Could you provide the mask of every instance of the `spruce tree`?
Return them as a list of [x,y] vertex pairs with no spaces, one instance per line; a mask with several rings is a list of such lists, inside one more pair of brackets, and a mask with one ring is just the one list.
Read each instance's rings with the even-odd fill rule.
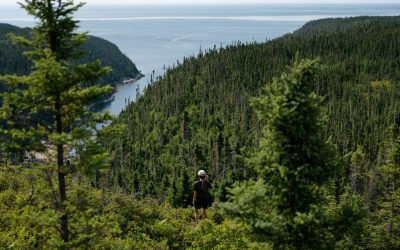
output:
[[379,176],[380,178],[378,187],[379,189],[379,193],[376,197],[376,205],[374,213],[371,214],[371,220],[370,229],[372,236],[372,243],[374,248],[379,249],[400,249],[400,167],[400,143],[399,128],[394,125],[389,128],[389,135],[385,143],[383,164],[378,169]]
[[323,202],[322,186],[327,183],[330,178],[334,176],[338,169],[336,149],[330,141],[325,138],[325,124],[321,117],[320,106],[323,100],[311,90],[318,76],[320,66],[316,60],[305,60],[295,63],[294,67],[265,87],[264,95],[253,99],[253,104],[259,117],[265,124],[262,131],[263,136],[260,142],[259,151],[248,160],[248,164],[257,171],[257,181],[251,181],[245,182],[231,189],[231,201],[224,205],[224,210],[229,214],[235,215],[245,222],[251,225],[263,241],[271,243],[275,249],[314,249],[329,248],[330,242],[323,225],[326,220],[322,206]]
[[61,238],[65,247],[70,239],[68,225],[68,205],[66,176],[71,170],[73,165],[77,170],[87,173],[94,173],[93,168],[100,167],[106,163],[107,154],[103,151],[96,137],[107,133],[98,129],[98,124],[111,118],[107,113],[102,114],[94,113],[90,108],[93,102],[106,94],[112,89],[108,86],[100,87],[93,85],[99,78],[109,72],[108,68],[102,67],[99,61],[86,64],[79,64],[75,63],[82,55],[80,47],[87,37],[85,33],[79,34],[75,32],[78,27],[78,21],[73,19],[73,15],[84,3],[75,4],[73,0],[26,0],[19,5],[35,18],[37,25],[33,29],[29,38],[11,35],[13,41],[27,48],[25,54],[32,62],[33,66],[31,74],[26,76],[9,75],[1,77],[0,80],[6,82],[11,91],[2,95],[4,103],[1,108],[1,119],[7,120],[7,127],[1,130],[2,135],[11,139],[6,144],[2,144],[4,151],[49,151],[49,163],[56,166],[58,189],[58,197],[55,203],[55,209],[60,213],[60,228]]
[[368,182],[368,166],[367,157],[363,149],[363,147],[359,146],[358,146],[356,151],[352,154],[351,159],[351,181],[350,194],[365,196]]
[[188,175],[186,170],[182,170],[181,176],[180,177],[178,181],[178,188],[177,186],[178,192],[180,194],[176,195],[181,199],[180,202],[180,206],[185,207],[190,206],[192,203],[193,191],[193,187],[190,181],[189,175]]

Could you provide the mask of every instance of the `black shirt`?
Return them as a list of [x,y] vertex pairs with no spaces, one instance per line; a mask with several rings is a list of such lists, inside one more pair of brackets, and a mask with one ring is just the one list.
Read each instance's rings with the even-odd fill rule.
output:
[[195,190],[197,194],[196,199],[199,200],[207,199],[209,195],[208,192],[208,190],[212,188],[212,187],[209,181],[205,180],[203,182],[200,180],[194,183],[194,192]]

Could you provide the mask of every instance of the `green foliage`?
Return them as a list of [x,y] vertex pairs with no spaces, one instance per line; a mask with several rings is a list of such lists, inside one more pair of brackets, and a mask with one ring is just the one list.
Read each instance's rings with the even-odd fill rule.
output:
[[400,184],[399,180],[400,170],[400,139],[397,126],[392,126],[389,131],[389,136],[385,143],[386,148],[383,152],[383,160],[378,169],[378,176],[374,179],[371,180],[371,184],[374,184],[373,191],[378,192],[374,198],[374,205],[371,210],[371,223],[369,224],[372,240],[371,240],[373,248],[392,249],[396,249],[400,247],[400,218],[399,214],[400,204],[399,200],[400,196]]
[[326,212],[328,220],[325,225],[331,234],[331,241],[335,243],[335,249],[364,249],[368,248],[369,235],[366,229],[366,226],[368,222],[368,212],[362,198],[355,196],[347,196],[343,193],[339,204],[331,197],[331,199],[326,206]]
[[55,249],[67,246],[78,249],[86,249],[92,246],[102,249],[107,249],[108,240],[113,238],[122,233],[118,220],[119,216],[118,211],[112,210],[118,196],[110,198],[110,195],[90,187],[83,177],[70,179],[71,187],[68,192],[69,201],[67,207],[69,218],[69,227],[71,235],[71,241],[66,245],[60,240],[58,228],[60,213],[52,208],[57,199],[53,180],[57,174],[51,167],[42,168],[37,165],[30,169],[21,167],[1,168],[1,181],[0,206],[2,217],[2,221],[0,229],[0,245],[4,248],[11,246],[17,249],[29,249],[46,248]]
[[59,238],[59,212],[53,209],[54,203],[57,197],[54,180],[57,175],[53,168],[35,164],[28,167],[0,167],[0,231],[0,247],[5,249],[10,247],[16,249],[56,249],[67,246],[71,249],[204,249],[204,245],[211,249],[225,249],[229,247],[233,249],[266,249],[261,245],[255,242],[248,227],[236,221],[228,220],[215,224],[216,215],[211,208],[208,215],[212,219],[201,221],[197,228],[193,228],[193,210],[189,208],[181,208],[175,209],[168,205],[163,205],[152,199],[137,200],[120,192],[110,192],[105,189],[93,187],[88,179],[82,176],[69,175],[66,180],[69,184],[68,195],[68,209],[71,238],[69,244],[64,244]]
[[[347,202],[340,206],[333,204],[326,206],[328,202],[325,189],[334,177],[341,173],[336,149],[330,141],[325,140],[326,123],[321,119],[320,108],[322,98],[318,96],[312,91],[312,87],[320,72],[320,67],[317,61],[306,60],[301,62],[297,62],[289,71],[265,87],[264,95],[253,99],[253,104],[260,119],[265,122],[262,132],[263,136],[260,142],[259,150],[248,160],[248,164],[257,172],[258,181],[249,181],[237,186],[231,190],[231,201],[223,205],[224,210],[229,214],[234,215],[251,226],[261,241],[270,243],[274,249],[331,249],[349,232],[355,235],[363,231],[363,226],[358,222],[366,216],[359,207]],[[328,209],[333,210],[333,214],[329,215]]]
[[[324,97],[321,113],[327,117],[327,130],[324,137],[332,137],[332,142],[337,145],[339,152],[345,154],[355,151],[359,145],[363,146],[368,162],[368,169],[376,164],[381,146],[386,136],[386,130],[394,118],[398,119],[399,93],[398,88],[400,68],[398,62],[397,38],[400,34],[398,17],[357,17],[353,18],[320,20],[312,22],[292,34],[260,44],[234,44],[225,48],[215,48],[200,54],[195,58],[186,58],[174,68],[168,68],[165,75],[149,86],[137,102],[130,104],[120,116],[118,122],[127,124],[124,136],[105,143],[113,153],[114,178],[121,176],[122,183],[128,182],[135,174],[140,181],[146,183],[150,181],[161,184],[155,189],[155,196],[161,197],[167,188],[162,186],[162,177],[168,175],[177,180],[183,167],[191,177],[201,168],[205,168],[216,186],[230,186],[234,181],[247,179],[255,175],[253,170],[246,168],[243,159],[258,145],[263,125],[258,119],[248,100],[259,95],[264,84],[272,81],[273,77],[280,75],[287,65],[291,64],[297,52],[300,58],[312,58],[319,57],[325,68],[311,87],[315,93]],[[215,189],[216,197],[225,198],[223,191]],[[122,185],[127,192],[136,192],[127,185]],[[146,196],[145,190],[140,190],[141,196]]]
[[[198,54],[198,58],[188,58],[149,87],[136,103],[130,104],[113,125],[100,131],[97,124],[112,118],[107,114],[94,114],[89,105],[107,93],[110,88],[92,85],[109,70],[101,67],[99,62],[81,64],[80,53],[85,34],[74,34],[77,23],[71,17],[80,6],[70,1],[39,0],[26,2],[25,9],[38,17],[39,23],[30,36],[23,35],[23,29],[14,40],[29,48],[25,53],[32,61],[33,69],[29,76],[8,75],[0,78],[16,91],[3,94],[1,117],[5,130],[1,130],[2,164],[9,166],[11,157],[16,162],[21,162],[13,152],[46,153],[48,162],[41,164],[24,162],[24,166],[0,168],[0,247],[23,249],[61,248],[84,249],[273,249],[327,249],[398,248],[399,225],[398,210],[398,142],[392,139],[384,145],[388,126],[398,118],[398,49],[399,17],[364,17],[310,22],[297,32],[262,44],[239,44]],[[207,218],[194,229],[192,209],[186,207],[190,204],[195,173],[201,168],[208,172],[213,183],[215,198],[226,200],[226,188],[236,181],[242,182],[230,189],[232,201],[223,205],[225,212],[236,216],[245,223],[224,216],[213,207]],[[300,58],[319,58],[325,64],[321,72],[316,61],[304,61],[274,80],[294,58],[297,51]],[[343,172],[332,142],[336,143],[342,154],[355,151]],[[41,111],[51,116],[53,123],[43,123]],[[124,129],[124,134],[117,136],[112,135]],[[263,90],[265,82],[273,82]],[[257,112],[252,111],[251,98]],[[112,167],[108,169],[110,154]],[[69,161],[63,162],[68,152]],[[54,23],[51,18],[61,18]],[[110,152],[104,151],[105,144]]]
[[[287,189],[279,189],[287,176],[299,176],[304,173],[310,183],[302,185],[298,195],[305,201],[299,208],[311,201],[324,206],[309,207],[309,213],[304,213],[296,219],[296,223],[310,223],[317,228],[326,227],[321,240],[332,241],[325,247],[350,248],[367,248],[369,240],[374,239],[376,248],[383,248],[385,242],[382,231],[370,225],[382,225],[377,216],[381,195],[387,192],[385,179],[380,169],[387,147],[383,144],[388,135],[388,127],[398,120],[399,90],[398,38],[400,34],[399,17],[357,17],[340,19],[327,19],[309,22],[296,32],[261,44],[246,44],[236,43],[226,48],[215,48],[190,58],[186,58],[174,68],[168,68],[165,76],[155,81],[135,103],[130,104],[118,118],[117,123],[127,123],[124,136],[105,142],[113,155],[113,171],[110,177],[110,183],[119,183],[113,187],[143,197],[149,194],[141,186],[149,181],[159,184],[151,195],[163,200],[165,192],[169,193],[167,200],[176,205],[177,183],[183,170],[194,175],[200,168],[205,168],[213,181],[215,198],[226,200],[226,187],[230,187],[236,181],[247,180],[246,184],[231,190],[238,195],[250,188],[253,192],[241,196],[231,208],[240,209],[254,223],[258,217],[268,221],[271,217],[265,218],[265,210],[256,210],[251,204],[267,207],[272,203],[281,203],[282,210],[293,196]],[[275,121],[288,127],[280,133],[271,134],[271,140],[260,144],[274,147],[274,151],[265,153],[271,159],[278,160],[282,163],[274,168],[275,174],[268,168],[249,168],[244,162],[259,146],[265,122],[259,121],[249,101],[253,97],[259,96],[265,83],[273,81],[273,77],[280,74],[295,58],[296,52],[299,58],[320,58],[324,68],[311,84],[306,87],[325,99],[315,98],[315,105],[304,106],[311,109],[311,117],[307,113],[291,117],[296,111],[288,108],[280,110],[273,106],[264,110],[265,117],[283,113]],[[299,156],[314,157],[319,161],[324,161],[324,155],[335,149],[329,146],[321,148],[327,137],[336,145],[341,155],[353,156],[337,164],[345,167],[331,178],[332,172],[324,170],[336,157],[326,159],[327,165],[318,165],[315,173],[306,167],[299,172],[283,166],[288,163],[296,163]],[[280,147],[273,143],[288,135],[291,143],[324,124],[327,129],[298,146],[291,148]],[[285,229],[276,210],[269,210],[274,221],[270,223],[260,223],[258,227],[271,229],[271,235],[284,235]],[[326,121],[317,120],[316,125],[309,128],[294,126],[302,119],[312,121],[315,112],[324,117]],[[274,200],[269,187],[263,188],[270,181],[278,186],[271,189],[284,196],[281,200]],[[264,180],[248,181],[260,173],[270,177]],[[367,213],[361,201],[367,206],[369,219],[376,222],[370,224],[364,219]],[[138,180],[136,189],[126,184],[132,179]],[[162,181],[167,174],[173,182]],[[266,204],[263,199],[266,195],[272,199]],[[276,86],[279,91],[289,91],[282,86]],[[293,118],[297,123],[288,123],[286,119]],[[305,234],[313,234],[311,226],[310,231],[304,230]],[[354,228],[352,233],[342,228]],[[287,106],[295,107],[297,100]],[[281,154],[282,150],[288,150],[289,154]],[[276,100],[275,106],[284,100]],[[302,231],[300,226],[292,230]],[[393,214],[385,213],[389,219]],[[318,221],[312,218],[325,218]]]
[[[255,167],[259,176],[266,178],[273,187],[273,193],[286,198],[280,201],[279,206],[287,205],[292,199],[292,195],[306,201],[313,193],[313,188],[309,189],[309,184],[319,184],[324,183],[337,171],[336,162],[336,152],[334,147],[330,142],[326,142],[324,138],[325,126],[320,114],[320,105],[323,99],[311,91],[319,71],[319,66],[316,61],[305,61],[300,63],[296,63],[291,70],[275,80],[265,88],[263,96],[253,99],[253,104],[260,119],[266,123],[262,130],[263,137],[260,142],[260,150],[250,163]],[[286,186],[297,186],[300,192],[293,195],[292,191],[285,193]],[[284,183],[287,181],[294,183]]]
[[179,200],[178,204],[173,204],[178,207],[186,207],[192,205],[193,188],[193,184],[189,182],[191,181],[191,180],[185,170],[184,171],[183,169],[182,174],[178,180],[176,197],[175,197],[178,202]]
[[[111,116],[107,113],[101,114],[94,113],[91,109],[92,104],[110,92],[111,87],[91,85],[111,70],[101,66],[99,61],[83,64],[78,64],[73,60],[81,57],[79,50],[86,38],[86,34],[76,34],[75,31],[78,27],[78,22],[74,20],[72,14],[78,10],[83,4],[75,5],[73,1],[61,1],[49,0],[31,1],[27,0],[21,6],[38,20],[37,26],[33,28],[30,37],[12,35],[12,41],[28,48],[23,54],[32,61],[32,71],[26,76],[9,75],[1,76],[0,80],[5,82],[13,92],[6,92],[2,94],[4,104],[0,109],[0,119],[7,122],[7,126],[0,129],[1,137],[6,139],[0,145],[3,151],[13,153],[22,153],[40,151],[48,154],[46,161],[56,169],[58,190],[53,190],[57,197],[48,209],[53,210],[60,224],[58,229],[62,238],[49,243],[62,248],[89,240],[91,236],[84,236],[78,231],[83,229],[90,234],[101,231],[106,220],[99,219],[90,211],[82,211],[82,214],[77,213],[76,207],[69,204],[67,190],[66,175],[76,170],[81,174],[95,173],[99,168],[106,166],[109,155],[99,142],[99,138],[108,136],[111,129],[100,132],[97,128],[98,124],[110,120]],[[88,224],[88,228],[73,228],[76,221]],[[47,121],[41,116],[43,112],[51,116],[51,120]],[[50,179],[55,179],[53,175],[49,175]],[[89,226],[92,222],[97,225]],[[70,156],[66,162],[66,155]],[[31,209],[27,206],[22,209]]]
[[[1,77],[12,89],[17,89],[15,93],[3,93],[4,104],[1,108],[1,118],[7,120],[8,128],[0,130],[3,134],[9,138],[2,146],[7,150],[44,150],[42,139],[50,139],[55,146],[72,145],[79,143],[84,145],[83,141],[90,141],[95,130],[96,123],[109,119],[109,115],[96,115],[89,109],[91,104],[109,92],[111,87],[86,86],[86,83],[93,82],[110,71],[108,68],[102,68],[99,61],[86,64],[75,64],[68,61],[78,55],[76,51],[85,39],[85,35],[72,33],[77,27],[77,22],[72,20],[71,14],[78,9],[81,5],[74,6],[71,1],[57,5],[52,1],[28,1],[23,6],[29,13],[37,15],[41,22],[32,31],[32,41],[22,36],[13,36],[13,40],[18,43],[30,47],[24,54],[33,61],[33,71],[27,76],[6,75]],[[40,117],[41,111],[53,116],[52,124],[46,124]],[[25,128],[26,123],[33,126]],[[52,6],[49,11],[47,5]]]
[[351,183],[350,192],[355,195],[363,195],[367,194],[368,174],[368,160],[366,155],[362,147],[360,145],[355,152],[351,155],[351,174],[350,179],[351,177]]
[[249,227],[240,223],[236,221],[229,220],[225,220],[221,225],[215,225],[213,222],[209,221],[200,222],[195,231],[192,232],[193,236],[192,246],[187,249],[256,249],[270,249],[270,245],[257,243],[254,240]]

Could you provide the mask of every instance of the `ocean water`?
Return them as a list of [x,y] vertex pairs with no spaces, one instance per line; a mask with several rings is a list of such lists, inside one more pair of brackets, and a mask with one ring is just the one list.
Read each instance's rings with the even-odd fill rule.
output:
[[[106,39],[116,44],[123,53],[127,55],[146,76],[137,82],[119,86],[115,99],[107,108],[114,114],[118,114],[129,101],[134,101],[138,91],[141,92],[148,84],[152,72],[156,76],[164,74],[164,66],[172,66],[186,56],[197,55],[200,49],[204,50],[210,48],[229,45],[236,41],[247,42],[263,42],[293,31],[304,25],[307,21],[331,17],[344,17],[366,15],[400,15],[400,4],[348,4],[344,5],[312,4],[289,4],[283,5],[275,4],[273,5],[207,5],[133,6],[85,6],[77,13],[76,18],[80,20],[80,30]],[[22,27],[32,27],[35,22],[18,7],[0,6],[0,22],[9,23]]]

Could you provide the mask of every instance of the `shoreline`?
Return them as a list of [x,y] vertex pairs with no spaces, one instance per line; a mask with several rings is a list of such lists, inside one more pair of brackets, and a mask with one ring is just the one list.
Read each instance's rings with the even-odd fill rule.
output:
[[109,84],[112,86],[113,90],[111,95],[107,98],[98,102],[99,103],[94,104],[93,106],[95,110],[102,110],[108,105],[109,105],[116,100],[116,94],[119,90],[118,87],[121,86],[135,83],[144,77],[146,76],[141,72],[139,70],[139,73],[133,78],[125,78],[112,84]]
[[134,78],[127,78],[126,80],[126,78],[121,81],[123,82],[120,82],[115,85],[116,87],[116,88],[121,85],[124,85],[134,83],[141,79],[142,78],[146,76],[140,71],[139,72]]

